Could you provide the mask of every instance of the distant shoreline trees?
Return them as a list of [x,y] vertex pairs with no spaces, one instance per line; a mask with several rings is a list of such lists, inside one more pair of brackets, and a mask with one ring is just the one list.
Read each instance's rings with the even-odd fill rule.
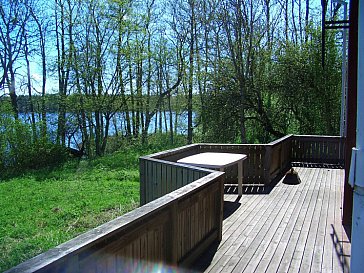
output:
[[[0,0],[0,57],[1,61],[0,82],[1,101],[0,113],[12,113],[12,119],[18,120],[19,112],[27,111],[32,117],[29,122],[31,132],[30,143],[36,144],[41,138],[65,148],[69,144],[66,137],[67,112],[73,112],[82,139],[80,144],[89,157],[104,155],[110,134],[110,127],[117,122],[115,113],[124,113],[125,131],[121,137],[128,139],[140,139],[144,143],[148,143],[148,128],[151,123],[155,123],[156,132],[163,126],[168,128],[171,143],[176,133],[177,119],[171,112],[187,112],[186,142],[200,141],[219,142],[265,142],[289,133],[316,134],[337,134],[339,130],[341,65],[340,55],[335,32],[326,35],[326,68],[321,67],[321,33],[319,20],[309,0],[256,1],[252,0],[175,0],[171,1],[157,0],[136,1],[126,0],[55,0],[51,2],[43,0]],[[47,112],[58,113],[56,139],[47,136]],[[0,129],[12,123],[1,116]],[[51,82],[55,93],[47,94]],[[10,147],[8,142],[3,148],[3,152]],[[194,113],[198,116],[193,123]],[[39,74],[37,80],[33,74]],[[38,113],[40,118],[33,117]]]

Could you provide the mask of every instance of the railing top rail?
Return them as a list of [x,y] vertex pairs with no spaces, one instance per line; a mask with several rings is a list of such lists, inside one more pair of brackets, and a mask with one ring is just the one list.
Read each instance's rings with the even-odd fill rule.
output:
[[293,134],[289,134],[289,135],[284,136],[267,144],[264,145],[269,145],[273,146],[278,144],[282,142],[291,138],[293,137],[291,136],[295,136]]
[[133,225],[141,222],[161,211],[173,202],[178,201],[195,192],[201,190],[215,181],[223,175],[224,175],[224,172],[214,171],[209,174],[189,184],[159,198],[117,218],[80,235],[73,239],[55,247],[31,259],[30,259],[7,271],[4,273],[25,272],[34,272],[45,268],[53,263],[65,258],[71,255],[76,254],[85,248],[89,248],[108,239],[118,233],[125,231],[133,227]]
[[212,143],[199,143],[200,148],[202,146],[219,146],[224,147],[225,145],[225,147],[229,146],[238,147],[257,146],[266,146],[266,144],[228,144]]
[[181,168],[192,169],[194,170],[206,172],[206,174],[216,172],[213,170],[209,169],[195,166],[187,164],[179,163],[161,159],[149,157],[150,156],[143,156],[138,158],[154,162],[171,165],[174,166]]
[[334,139],[344,139],[346,138],[341,136],[337,136],[321,135],[293,135],[293,137],[300,138],[317,138]]
[[199,146],[199,144],[189,144],[191,145],[187,145],[180,147],[168,150],[163,151],[141,157],[146,159],[153,158],[168,157],[168,156],[176,154],[182,151],[191,149],[200,147]]
[[339,136],[316,135],[300,135],[290,134],[285,136],[271,142],[267,144],[232,144],[210,143],[199,143],[187,145],[180,147],[148,155],[140,157],[146,159],[155,159],[162,158],[177,154],[183,151],[196,148],[197,149],[202,148],[208,146],[231,147],[247,147],[251,146],[262,147],[278,145],[278,144],[291,138],[312,138],[317,139],[322,138],[330,140],[344,139],[343,137]]
[[316,138],[314,139],[322,138],[335,140],[338,139],[346,139],[343,137],[339,136],[317,135],[300,135],[290,134],[283,137],[273,141],[267,144],[232,144],[210,143],[199,143],[187,145],[180,147],[164,151],[159,152],[141,157],[141,158],[148,159],[154,158],[155,159],[166,157],[177,154],[183,151],[195,148],[199,149],[200,147],[207,146],[236,147],[261,146],[261,147],[268,146],[276,145],[290,138]]

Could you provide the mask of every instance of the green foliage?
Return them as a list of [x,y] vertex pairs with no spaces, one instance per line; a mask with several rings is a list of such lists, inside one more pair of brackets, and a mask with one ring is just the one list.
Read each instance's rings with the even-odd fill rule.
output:
[[341,91],[341,62],[339,49],[335,42],[335,32],[326,34],[326,64],[322,68],[321,59],[321,29],[309,29],[308,41],[300,43],[285,41],[271,50],[257,46],[254,50],[254,59],[251,64],[252,68],[250,75],[243,79],[245,96],[242,104],[237,81],[231,63],[227,59],[221,66],[219,74],[210,75],[212,82],[211,88],[207,92],[199,113],[205,129],[197,131],[200,141],[228,143],[239,142],[239,132],[241,125],[239,121],[241,108],[245,107],[245,116],[246,138],[249,143],[266,143],[281,136],[292,133],[301,134],[316,134],[337,135],[339,130]]
[[309,41],[299,46],[288,43],[281,48],[278,57],[278,61],[273,74],[274,87],[280,104],[290,122],[286,124],[288,133],[313,134],[323,134],[334,135],[339,133],[341,80],[340,61],[340,56],[335,42],[334,35],[327,35],[326,48],[326,62],[325,67],[322,67],[321,60],[321,38],[320,33],[314,32]]
[[172,144],[170,137],[168,133],[156,133],[148,136],[148,143],[146,144],[141,142],[141,137],[135,138],[131,138],[127,139],[123,137],[110,137],[107,147],[106,152],[108,154],[114,153],[116,150],[116,153],[120,152],[135,153],[138,158],[140,154],[148,154],[152,153],[156,151],[160,151],[181,146],[186,145],[186,141],[185,136],[181,135],[174,135],[174,140]]
[[206,128],[202,141],[206,142],[225,143],[236,143],[239,136],[239,96],[235,90],[227,89],[223,92],[214,92],[210,94],[204,105],[205,116]]
[[53,167],[62,163],[66,160],[67,156],[65,149],[57,144],[53,144],[48,138],[37,137],[40,130],[40,124],[35,124],[34,127],[10,117],[3,116],[0,120],[0,128],[5,128],[0,134],[0,179],[24,172],[31,169],[38,169],[46,167]]

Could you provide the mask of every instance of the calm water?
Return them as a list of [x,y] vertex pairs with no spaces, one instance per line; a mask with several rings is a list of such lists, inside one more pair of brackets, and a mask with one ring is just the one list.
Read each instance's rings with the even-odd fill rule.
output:
[[[81,143],[81,133],[80,128],[78,124],[78,118],[76,114],[68,113],[66,115],[66,137],[68,140],[71,147],[78,147],[77,143]],[[125,113],[116,113],[110,122],[109,132],[109,136],[112,136],[116,134],[116,130],[119,134],[126,135],[126,118]],[[163,113],[158,113],[153,117],[153,118],[149,126],[148,131],[151,134],[155,132],[156,128],[159,130],[159,122],[160,114],[162,115],[162,132],[166,132],[169,131],[169,121],[170,117],[169,112]],[[47,122],[48,132],[51,138],[55,140],[56,136],[58,121],[58,113],[47,113]],[[177,115],[177,130],[173,128],[178,134],[187,134],[187,111]],[[31,119],[31,115],[28,113],[22,113],[18,116],[25,122],[30,123]],[[176,113],[172,111],[173,126],[175,126],[176,117]],[[40,114],[36,114],[36,120],[39,121],[40,119]],[[194,120],[196,116],[194,112],[193,118]],[[129,113],[130,119],[131,121],[131,113]],[[165,119],[167,120],[165,123]],[[104,122],[105,125],[105,119]]]

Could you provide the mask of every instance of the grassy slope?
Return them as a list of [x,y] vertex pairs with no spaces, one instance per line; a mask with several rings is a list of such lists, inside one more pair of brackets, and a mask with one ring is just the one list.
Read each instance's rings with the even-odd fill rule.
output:
[[108,221],[131,210],[139,205],[139,183],[138,160],[139,155],[148,153],[154,150],[129,150],[121,152],[92,161],[77,161],[69,162],[61,168],[52,171],[46,170],[29,173],[21,177],[2,182],[0,180],[0,272],[72,238],[79,234]]

